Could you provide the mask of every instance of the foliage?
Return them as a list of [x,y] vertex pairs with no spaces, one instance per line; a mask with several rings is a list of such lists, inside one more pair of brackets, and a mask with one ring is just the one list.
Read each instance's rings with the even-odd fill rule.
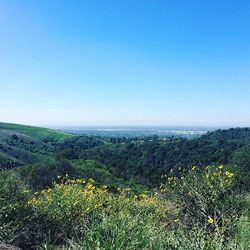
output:
[[170,195],[175,202],[178,208],[178,221],[180,220],[183,225],[187,228],[191,228],[194,226],[199,226],[207,229],[210,233],[223,234],[231,234],[237,220],[237,218],[241,212],[239,199],[233,189],[235,185],[235,174],[226,169],[223,165],[217,166],[207,166],[202,172],[195,166],[188,171],[180,169],[178,177],[172,174],[165,176],[166,180],[161,187],[161,191],[166,195]]
[[32,189],[42,189],[47,187],[51,187],[52,183],[57,176],[62,176],[66,174],[71,174],[69,175],[74,176],[74,169],[68,160],[60,160],[55,162],[54,161],[50,162],[43,162],[35,164],[23,166],[13,170],[19,174],[27,185]]
[[[130,219],[135,231],[138,224],[143,225],[145,218],[151,218],[152,222],[159,223],[161,219],[166,218],[167,209],[164,202],[160,202],[156,196],[144,194],[138,196],[133,194],[127,189],[119,189],[117,194],[109,192],[107,186],[96,187],[92,178],[87,181],[80,179],[75,180],[66,180],[61,183],[54,183],[53,187],[34,194],[29,203],[33,208],[39,228],[37,230],[36,237],[39,231],[41,237],[49,234],[54,243],[60,243],[64,242],[68,239],[83,237],[90,237],[92,231],[100,225],[99,230],[106,223],[110,226],[126,225]],[[107,228],[103,233],[107,234],[111,228]],[[97,234],[91,237],[98,237]],[[91,241],[91,244],[98,244]]]
[[[248,164],[248,157],[250,133],[250,128],[240,128],[225,130],[218,130],[194,139],[172,138],[160,138],[156,136],[146,137],[124,138],[102,138],[72,135],[49,129],[13,124],[0,123],[0,167],[5,168],[11,168],[22,165],[44,162],[55,159],[76,159],[93,160],[106,166],[108,171],[117,177],[128,181],[132,178],[137,182],[144,185],[156,187],[160,184],[160,176],[172,169],[176,170],[179,166],[187,168],[189,166],[196,165],[201,168],[211,164],[230,164],[235,161],[242,166]],[[240,161],[244,158],[245,162]]]
[[238,182],[238,185],[240,185],[240,189],[243,190],[247,190],[249,193],[250,189],[250,146],[250,141],[246,141],[248,142],[240,149],[235,152],[233,156],[233,160],[232,160],[235,165],[239,167],[237,169],[239,173],[240,174],[238,174],[240,178]]
[[5,171],[0,171],[0,242],[11,243],[15,242],[16,243],[19,241],[22,233],[25,229],[25,225],[24,220],[28,216],[29,212],[26,205],[30,195],[29,191],[21,180],[19,176],[14,173]]
[[[1,197],[1,241],[14,244],[27,249],[35,248],[52,249],[58,248],[63,249],[188,249],[232,249],[246,249],[249,230],[249,196],[245,198],[244,203],[240,203],[241,207],[237,207],[237,213],[233,210],[228,211],[227,208],[232,205],[232,201],[235,197],[231,190],[236,179],[230,170],[223,170],[222,166],[217,167],[212,166],[201,172],[194,168],[179,178],[171,177],[166,185],[162,187],[164,195],[160,193],[149,193],[135,194],[129,189],[119,189],[112,193],[107,186],[98,186],[93,179],[86,180],[80,179],[70,179],[59,176],[50,188],[46,188],[31,195],[30,192],[17,175],[7,171],[2,172],[0,193]],[[226,207],[220,201],[222,193],[224,196],[223,201]],[[10,189],[13,195],[10,199],[8,195]],[[186,194],[188,187],[192,194]],[[209,206],[208,201],[212,203],[215,207]],[[244,207],[248,209],[243,213]],[[167,191],[168,196],[164,197]],[[208,190],[205,184],[209,186]]]
[[164,140],[143,138],[139,138],[136,140],[130,140],[120,143],[115,142],[114,144],[108,143],[101,146],[91,148],[83,152],[83,156],[87,159],[93,159],[107,166],[114,168],[116,175],[126,179],[130,179],[132,175],[137,181],[143,184],[151,185],[155,186],[159,185],[160,176],[173,169],[178,171],[179,167],[199,166],[201,168],[205,167],[210,164],[231,164],[235,153],[236,152],[241,149],[245,152],[244,146],[245,146],[250,137],[250,128],[236,128],[238,129],[220,130],[214,131],[195,139],[187,140],[188,139],[175,138]]
[[57,158],[62,158],[71,159],[69,160],[80,158],[81,155],[84,150],[98,146],[105,144],[100,140],[95,138],[84,136],[75,136],[66,139],[61,143],[58,145],[57,150]]

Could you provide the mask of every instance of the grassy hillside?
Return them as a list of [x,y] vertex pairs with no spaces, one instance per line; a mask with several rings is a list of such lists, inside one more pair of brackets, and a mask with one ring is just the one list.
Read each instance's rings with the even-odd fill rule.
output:
[[15,167],[15,166],[37,162],[47,160],[53,158],[54,153],[56,144],[61,142],[65,139],[71,137],[72,135],[50,129],[22,125],[16,124],[4,123],[0,123],[0,167],[7,168]]
[[53,129],[43,128],[31,126],[16,124],[8,123],[4,123],[0,122],[0,132],[4,130],[10,131],[27,135],[40,140],[42,141],[46,141],[51,140],[58,141],[71,137],[71,135],[66,133],[54,130]]

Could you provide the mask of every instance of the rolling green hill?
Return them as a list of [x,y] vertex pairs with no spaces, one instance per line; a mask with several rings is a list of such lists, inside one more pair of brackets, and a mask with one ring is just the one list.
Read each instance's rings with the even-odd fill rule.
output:
[[20,165],[32,163],[50,159],[54,157],[53,156],[55,151],[55,146],[66,138],[70,138],[72,135],[50,129],[16,124],[4,123],[0,123],[0,167],[9,168],[14,167]]
[[195,165],[201,167],[207,166],[209,164],[233,164],[244,160],[244,165],[248,168],[248,159],[245,152],[249,152],[250,138],[250,128],[239,128],[224,130],[218,130],[194,139],[172,138],[165,140],[144,137],[118,141],[103,137],[98,138],[79,135],[73,135],[50,129],[14,124],[4,123],[0,123],[0,168],[10,168],[22,165],[45,162],[54,162],[65,159],[69,161],[73,167],[76,176],[85,178],[94,177],[102,182],[104,180],[110,184],[120,182],[133,180],[144,185],[154,186],[159,184],[160,176],[168,172],[172,169],[178,171],[178,167],[187,168]]
[[[51,129],[38,127],[32,126],[23,125],[10,123],[6,123],[0,122],[0,133],[8,131],[16,133],[20,133],[34,138],[43,141],[50,141],[48,140],[55,141],[59,141],[72,136],[72,135],[66,133]],[[0,135],[0,139],[1,138],[1,134]]]

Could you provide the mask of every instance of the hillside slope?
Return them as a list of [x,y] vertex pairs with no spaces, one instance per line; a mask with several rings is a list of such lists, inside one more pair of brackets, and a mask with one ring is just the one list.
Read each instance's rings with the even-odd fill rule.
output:
[[140,141],[133,141],[125,143],[106,144],[86,150],[83,155],[86,159],[96,160],[101,163],[114,168],[121,176],[129,179],[132,176],[136,177],[140,182],[149,183],[155,183],[159,182],[159,177],[171,169],[178,170],[179,167],[187,168],[191,166],[198,166],[203,167],[209,164],[228,164],[232,163],[236,153],[246,145],[250,143],[250,128],[234,128],[236,129],[220,130],[208,133],[198,138],[189,140],[185,139],[170,139],[166,141],[162,140],[149,140],[146,138]]
[[[10,168],[22,165],[40,162],[52,159],[66,159],[72,161],[74,168],[79,168],[78,173],[79,176],[100,176],[100,179],[105,179],[108,175],[102,175],[96,170],[105,168],[110,174],[128,181],[133,179],[142,184],[151,185],[158,185],[160,180],[160,176],[173,169],[177,171],[179,167],[186,168],[195,165],[201,167],[207,166],[209,164],[233,164],[236,156],[238,162],[249,148],[250,142],[250,128],[238,128],[214,131],[195,139],[171,138],[164,140],[157,138],[147,137],[116,140],[109,138],[100,138],[77,135],[73,135],[50,129],[14,124],[0,123],[0,167],[5,168]],[[248,165],[248,158],[245,165]]]
[[60,142],[67,138],[70,138],[72,135],[50,129],[16,124],[4,123],[0,123],[0,167],[9,168],[25,164],[37,162],[49,159],[53,156],[55,149],[55,145]]
[[10,123],[6,123],[0,122],[0,131],[10,131],[15,133],[19,133],[30,136],[39,140],[44,141],[49,141],[47,140],[55,141],[59,141],[72,136],[73,135],[69,134],[55,130],[51,129],[38,127],[25,125],[16,124]]

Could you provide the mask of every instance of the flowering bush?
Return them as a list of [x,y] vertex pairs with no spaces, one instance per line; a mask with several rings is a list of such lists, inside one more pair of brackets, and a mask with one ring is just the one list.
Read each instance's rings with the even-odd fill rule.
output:
[[176,202],[179,212],[179,217],[178,222],[182,222],[186,227],[190,228],[196,225],[204,226],[214,232],[225,231],[229,228],[229,224],[233,224],[234,218],[239,211],[239,204],[235,195],[232,195],[232,189],[235,179],[234,173],[228,170],[226,170],[224,166],[220,165],[221,166],[207,166],[205,169],[201,170],[194,166],[188,171],[180,169],[178,178],[172,174],[164,177],[165,181],[161,187],[161,191],[165,194],[170,195]]
[[180,171],[179,176],[171,175],[166,176],[166,180],[161,189],[162,193],[146,193],[136,194],[129,189],[119,189],[110,191],[108,187],[96,185],[94,180],[70,179],[58,177],[51,187],[34,193],[27,188],[20,179],[18,175],[13,175],[9,172],[0,173],[0,242],[15,244],[24,249],[129,249],[207,249],[215,250],[234,249],[245,249],[249,245],[247,241],[249,232],[249,210],[241,214],[241,208],[249,208],[249,197],[245,200],[245,204],[240,207],[235,194],[234,184],[236,180],[236,174],[222,166],[209,166],[203,170],[193,167],[188,171]]
[[45,235],[50,235],[56,243],[72,237],[79,237],[85,235],[89,227],[100,224],[105,217],[116,219],[121,219],[140,214],[146,215],[152,215],[155,219],[157,221],[166,216],[166,206],[158,198],[156,194],[152,195],[146,194],[136,195],[128,189],[118,189],[116,193],[109,192],[107,186],[97,187],[92,179],[86,181],[81,179],[76,179],[72,180],[62,180],[61,183],[56,183],[50,188],[35,193],[28,203],[32,208],[37,218],[39,227],[38,231],[43,233]]

